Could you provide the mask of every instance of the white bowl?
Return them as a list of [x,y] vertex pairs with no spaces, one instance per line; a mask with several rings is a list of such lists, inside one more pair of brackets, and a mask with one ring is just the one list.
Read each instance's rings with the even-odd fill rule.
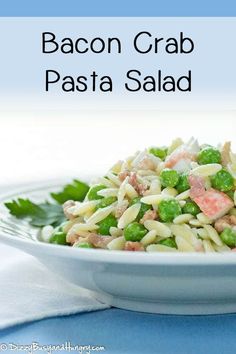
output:
[[[50,191],[57,189],[59,185],[39,185],[33,185],[25,190],[21,189],[0,197],[0,215],[14,222],[14,232],[6,232],[0,226],[0,240],[7,244],[20,249],[34,256],[49,269],[75,284],[90,290],[96,298],[113,306],[126,309],[154,313],[177,314],[213,314],[236,312],[236,254],[202,254],[184,253],[180,254],[170,253],[149,253],[84,249],[48,244],[39,241],[37,237],[37,230],[30,228],[19,220],[9,217],[7,212],[3,205],[4,201],[21,196],[43,201]],[[24,228],[23,234],[18,231]]]

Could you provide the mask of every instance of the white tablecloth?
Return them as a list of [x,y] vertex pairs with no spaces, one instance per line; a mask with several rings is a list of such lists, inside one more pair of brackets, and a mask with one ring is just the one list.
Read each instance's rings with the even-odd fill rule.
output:
[[[40,263],[33,257],[12,247],[0,243],[0,257],[1,261],[0,274],[0,329],[19,324],[49,317],[73,314],[81,312],[94,311],[110,307],[99,302],[92,297],[88,291],[69,283],[50,272]],[[6,191],[6,187],[0,189],[0,195],[3,190]]]

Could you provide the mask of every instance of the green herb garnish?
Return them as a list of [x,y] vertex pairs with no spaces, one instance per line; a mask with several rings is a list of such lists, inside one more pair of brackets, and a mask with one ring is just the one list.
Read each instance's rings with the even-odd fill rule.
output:
[[78,180],[74,180],[71,184],[67,184],[60,192],[56,193],[51,193],[51,197],[60,204],[62,204],[68,200],[81,201],[83,201],[89,189],[89,186],[85,183]]
[[90,187],[85,183],[78,180],[74,180],[71,184],[66,185],[62,190],[56,193],[51,193],[51,196],[58,204],[46,202],[38,204],[33,202],[28,199],[24,199],[20,198],[5,203],[5,205],[9,210],[11,214],[17,218],[22,219],[28,219],[30,224],[34,226],[41,227],[48,225],[51,225],[55,227],[63,223],[66,219],[64,215],[62,206],[59,204],[62,204],[68,200],[83,201]]
[[62,206],[57,204],[51,204],[47,202],[38,204],[34,203],[28,199],[17,198],[19,199],[13,200],[10,202],[6,202],[5,205],[9,210],[12,215],[20,219],[28,219],[30,224],[34,226],[41,227],[48,225],[51,225],[55,227],[59,225],[66,220],[63,211]]

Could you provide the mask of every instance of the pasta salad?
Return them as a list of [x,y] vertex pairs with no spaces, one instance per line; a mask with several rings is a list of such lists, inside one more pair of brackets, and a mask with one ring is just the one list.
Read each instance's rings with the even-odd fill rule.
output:
[[42,238],[52,243],[59,243],[64,239],[66,244],[75,247],[114,250],[149,252],[230,252],[236,250],[236,155],[232,153],[230,142],[214,147],[207,144],[201,145],[192,137],[187,143],[178,138],[167,147],[152,147],[133,155],[122,161],[118,161],[103,177],[97,179],[90,187],[83,201],[68,200],[62,205],[67,220],[55,228],[46,225],[42,230]]

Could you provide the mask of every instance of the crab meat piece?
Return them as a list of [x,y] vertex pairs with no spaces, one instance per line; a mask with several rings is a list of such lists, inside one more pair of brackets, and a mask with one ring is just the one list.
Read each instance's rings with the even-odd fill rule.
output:
[[203,178],[199,176],[191,175],[190,175],[188,179],[190,186],[190,198],[194,199],[195,198],[205,193],[205,182]]
[[179,172],[183,172],[189,170],[190,170],[191,167],[192,155],[190,154],[186,151],[179,151],[175,150],[167,159],[165,163],[165,167],[174,169]]
[[232,200],[224,193],[214,189],[210,189],[197,196],[193,199],[205,215],[209,218],[213,220],[217,219],[221,217],[227,213],[233,206],[234,205]]
[[145,155],[136,166],[137,169],[146,170],[155,170],[157,167],[160,159],[156,160],[156,157],[152,155]]
[[188,180],[190,185],[190,198],[195,201],[195,202],[206,216],[211,219],[214,220],[219,218],[226,214],[234,205],[232,200],[224,193],[219,191],[212,188],[206,191],[205,188],[205,183],[203,178],[198,176],[190,175]]
[[195,160],[196,156],[199,151],[199,146],[197,140],[193,139],[191,139],[188,143],[180,146],[169,155],[165,163],[165,167],[174,169],[179,172],[185,172],[191,169],[191,162]]

